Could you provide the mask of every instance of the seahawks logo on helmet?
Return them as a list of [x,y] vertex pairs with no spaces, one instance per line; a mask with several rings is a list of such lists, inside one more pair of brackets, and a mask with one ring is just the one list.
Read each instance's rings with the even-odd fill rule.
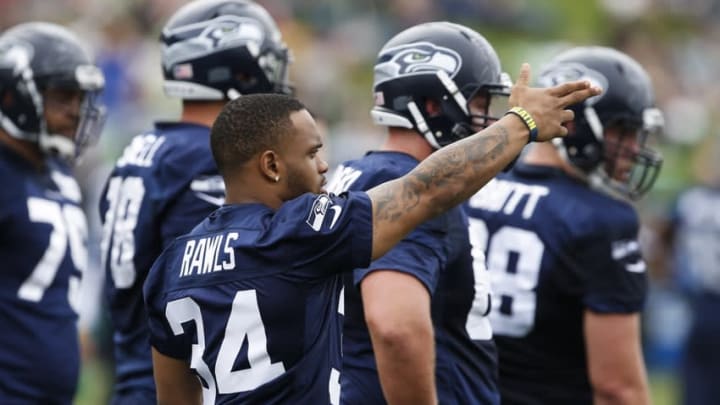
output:
[[609,87],[608,79],[601,73],[578,63],[559,63],[548,68],[542,73],[539,82],[542,87],[550,87],[572,81],[584,80],[590,82],[592,85],[598,87],[604,91],[599,95],[588,98],[584,104],[589,106],[593,105],[599,100]]
[[444,70],[452,79],[462,67],[462,59],[458,53],[451,49],[434,45],[428,42],[418,42],[391,48],[382,51],[378,58],[380,62],[375,67],[376,85],[390,79],[406,76],[431,73]]
[[254,57],[258,56],[262,44],[265,39],[265,35],[262,25],[255,19],[230,15],[226,15],[204,22],[189,24],[165,31],[163,35],[168,38],[178,38],[174,43],[170,43],[165,50],[165,64],[171,66],[181,61],[196,58],[217,50],[244,44]]
[[21,43],[16,42],[0,48],[0,64],[4,67],[9,67],[13,69],[13,73],[16,74],[26,69],[30,66],[30,62],[34,54],[34,50],[31,44]]

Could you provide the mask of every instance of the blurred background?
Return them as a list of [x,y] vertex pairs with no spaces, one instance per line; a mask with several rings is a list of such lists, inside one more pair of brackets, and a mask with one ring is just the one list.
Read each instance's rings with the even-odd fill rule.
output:
[[[677,193],[697,183],[720,185],[720,6],[720,0],[360,0],[260,0],[277,21],[295,59],[290,73],[300,99],[327,124],[327,156],[331,166],[379,145],[384,135],[370,121],[372,66],[378,50],[395,33],[417,23],[435,20],[447,20],[468,25],[486,36],[498,52],[505,70],[515,79],[521,62],[528,61],[538,73],[545,61],[567,46],[596,44],[616,47],[641,61],[654,81],[659,107],[666,113],[666,132],[658,142],[665,156],[665,164],[653,191],[636,205],[643,221],[642,242],[652,269],[651,291],[644,317],[644,344],[655,404],[678,404],[680,386],[677,376],[692,310],[668,243],[669,217]],[[150,127],[153,120],[176,119],[181,108],[178,100],[166,98],[162,93],[158,38],[161,27],[184,0],[0,0],[0,30],[31,19],[64,24],[76,32],[92,47],[108,81],[104,97],[109,109],[109,119],[99,144],[87,154],[77,173],[85,191],[95,263],[89,267],[81,323],[85,333],[84,368],[76,404],[105,404],[112,377],[108,325],[99,291],[104,279],[97,256],[99,240],[98,194],[112,165],[132,136]]]

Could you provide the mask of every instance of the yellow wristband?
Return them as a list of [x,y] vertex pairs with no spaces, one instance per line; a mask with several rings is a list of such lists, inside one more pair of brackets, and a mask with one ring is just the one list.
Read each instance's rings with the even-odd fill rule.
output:
[[538,131],[537,126],[534,119],[532,117],[524,108],[517,106],[507,111],[504,115],[511,114],[516,115],[522,119],[529,131],[529,138],[528,143],[537,141]]

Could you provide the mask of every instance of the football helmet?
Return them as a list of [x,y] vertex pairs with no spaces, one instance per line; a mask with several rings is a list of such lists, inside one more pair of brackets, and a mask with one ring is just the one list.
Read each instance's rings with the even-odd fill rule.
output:
[[[76,36],[61,26],[42,22],[31,22],[18,25],[0,35],[0,125],[11,137],[36,143],[42,152],[49,155],[56,155],[70,162],[74,161],[87,147],[98,139],[105,120],[106,111],[100,100],[100,94],[104,87],[104,76],[97,66],[93,64],[89,55],[82,47]],[[75,134],[72,138],[59,134],[54,134],[45,117],[45,106],[44,93],[50,89],[79,90],[83,92],[83,99],[80,105],[79,119]]]
[[[649,146],[648,142],[663,131],[664,121],[662,112],[655,107],[654,92],[648,75],[638,62],[620,51],[603,47],[578,47],[566,51],[555,57],[540,75],[540,84],[547,87],[574,80],[586,80],[601,88],[603,93],[571,107],[575,114],[574,124],[575,130],[567,136],[553,140],[564,158],[576,171],[593,183],[632,199],[637,199],[650,190],[658,175],[663,161],[661,154]],[[608,128],[614,128],[624,133],[636,135],[632,147],[608,140]],[[626,175],[620,177],[616,174],[623,166],[620,161],[629,161]]]
[[[380,51],[375,64],[373,89],[375,105],[371,112],[374,122],[379,125],[415,129],[436,149],[461,139],[489,125],[491,120],[497,120],[507,111],[509,91],[512,84],[508,75],[502,72],[498,57],[494,49],[482,35],[464,26],[447,22],[431,22],[417,25],[401,32],[389,40]],[[468,103],[477,95],[485,97],[485,114],[472,114]],[[427,100],[434,100],[440,104],[440,114],[429,114],[424,106]]]
[[164,89],[167,96],[198,100],[224,100],[236,98],[243,94],[260,93],[293,93],[288,81],[288,67],[291,61],[290,52],[282,41],[280,32],[272,18],[264,8],[250,1],[240,0],[196,0],[179,9],[170,19],[164,27],[161,34]]

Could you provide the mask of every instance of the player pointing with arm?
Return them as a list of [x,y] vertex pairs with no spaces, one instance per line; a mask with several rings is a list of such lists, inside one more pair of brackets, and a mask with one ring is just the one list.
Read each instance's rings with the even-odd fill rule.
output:
[[[226,185],[227,203],[164,251],[151,270],[144,291],[150,326],[158,400],[162,404],[233,402],[238,403],[335,403],[339,372],[331,366],[340,362],[340,325],[337,308],[341,282],[338,272],[368,265],[370,261],[383,255],[414,227],[460,203],[515,157],[529,139],[530,132],[522,119],[509,114],[488,129],[435,153],[407,175],[364,192],[352,192],[338,196],[321,194],[327,164],[317,156],[323,141],[310,114],[299,101],[280,95],[252,95],[229,102],[213,125],[211,140],[213,154]],[[525,65],[509,102],[525,108],[536,121],[538,141],[566,134],[561,124],[574,116],[564,107],[599,93],[586,82],[575,82],[548,89],[528,89],[529,67]]]

